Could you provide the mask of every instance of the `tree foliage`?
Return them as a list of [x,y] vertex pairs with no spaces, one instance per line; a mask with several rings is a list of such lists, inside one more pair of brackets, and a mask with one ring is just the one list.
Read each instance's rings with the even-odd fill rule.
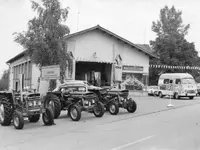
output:
[[9,71],[7,70],[6,69],[3,73],[2,77],[0,81],[0,91],[3,91],[8,90],[9,76]]
[[61,82],[63,82],[67,65],[71,71],[72,69],[72,60],[71,56],[67,50],[66,40],[65,42],[64,36],[70,33],[70,30],[68,26],[64,24],[67,19],[68,13],[68,8],[61,8],[61,4],[60,4],[59,0],[40,0],[41,4],[35,1],[31,1],[32,5],[32,9],[37,12],[37,16],[32,19],[28,22],[28,30],[20,33],[14,33],[18,35],[16,35],[15,41],[20,44],[26,49],[27,55],[31,58],[32,62],[39,66],[40,70],[42,66],[56,65],[60,64],[61,74]]
[[[188,32],[190,25],[184,25],[182,19],[182,12],[178,10],[177,11],[173,5],[170,9],[167,5],[164,8],[160,10],[160,17],[158,21],[152,23],[152,31],[156,33],[157,37],[154,41],[150,41],[150,43],[153,49],[154,49],[154,53],[159,57],[157,58],[152,59],[150,63],[155,64],[161,65],[180,66],[198,66],[200,61],[199,56],[198,58],[198,53],[195,49],[195,47],[194,43],[191,43],[186,40],[185,37],[188,33]],[[158,68],[160,69],[150,69],[150,79],[150,84],[156,84],[159,75],[165,72],[186,72],[190,73],[194,76],[195,76],[199,75],[197,71],[172,69],[162,69]],[[155,81],[155,83],[152,83],[151,81]]]

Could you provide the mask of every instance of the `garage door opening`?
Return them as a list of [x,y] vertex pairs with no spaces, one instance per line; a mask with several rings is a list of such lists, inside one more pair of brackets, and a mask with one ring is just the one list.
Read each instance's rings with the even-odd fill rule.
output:
[[89,62],[76,62],[76,70],[75,79],[78,80],[85,80],[87,74],[87,81],[91,84],[97,86],[110,86],[111,84],[111,78],[112,64],[105,63]]

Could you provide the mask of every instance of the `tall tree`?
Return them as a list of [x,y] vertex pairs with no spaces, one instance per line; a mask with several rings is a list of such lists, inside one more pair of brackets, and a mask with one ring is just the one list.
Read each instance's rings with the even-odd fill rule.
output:
[[[150,43],[152,47],[155,51],[154,52],[158,57],[159,58],[152,59],[150,63],[155,64],[177,66],[198,66],[200,61],[199,56],[198,58],[198,53],[195,49],[195,47],[194,43],[191,43],[186,40],[185,37],[188,33],[188,28],[189,30],[190,25],[184,25],[182,19],[182,11],[176,10],[174,6],[170,8],[167,7],[169,6],[165,6],[164,8],[160,10],[160,19],[152,24],[152,31],[156,33],[157,37],[154,41],[150,41]],[[191,73],[195,76],[197,76],[198,72],[196,71],[187,70],[165,69],[150,69],[150,84],[156,84],[158,79],[159,75],[165,72],[187,72]]]
[[[70,28],[64,23],[67,19],[68,13],[68,8],[61,8],[61,4],[60,4],[59,0],[40,0],[40,3],[31,0],[32,5],[32,9],[37,12],[37,16],[32,19],[28,22],[28,27],[27,31],[24,31],[20,33],[14,33],[18,35],[16,35],[15,42],[21,44],[25,49],[28,57],[30,57],[32,62],[36,64],[40,69],[41,72],[41,67],[45,66],[54,65],[60,65],[61,73],[60,71],[61,83],[62,83],[65,77],[66,67],[68,67],[72,72],[72,60],[71,56],[67,50],[66,40],[64,40],[64,36],[70,33]],[[51,83],[50,81],[50,85],[52,85]]]

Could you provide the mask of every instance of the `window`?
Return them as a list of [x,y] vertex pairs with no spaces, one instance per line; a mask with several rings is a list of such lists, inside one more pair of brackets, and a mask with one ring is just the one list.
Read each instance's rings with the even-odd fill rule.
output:
[[164,79],[164,84],[169,84],[170,82],[170,80],[168,79]]
[[176,79],[175,84],[177,84],[181,83],[181,79]]

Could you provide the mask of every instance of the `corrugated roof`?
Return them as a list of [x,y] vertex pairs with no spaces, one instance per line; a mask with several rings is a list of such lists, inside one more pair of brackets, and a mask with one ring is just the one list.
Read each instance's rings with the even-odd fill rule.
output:
[[[69,39],[68,38],[76,36],[82,34],[86,33],[90,31],[98,29],[118,39],[129,45],[134,47],[140,51],[146,54],[151,57],[157,57],[152,53],[152,49],[148,46],[150,45],[144,44],[135,44],[131,42],[126,39],[125,39],[114,33],[104,28],[99,25],[92,27],[78,32],[70,34],[66,36],[65,35],[65,39]],[[22,52],[16,56],[7,61],[6,63],[11,63],[16,60],[24,56],[25,56],[26,51],[24,51]]]

